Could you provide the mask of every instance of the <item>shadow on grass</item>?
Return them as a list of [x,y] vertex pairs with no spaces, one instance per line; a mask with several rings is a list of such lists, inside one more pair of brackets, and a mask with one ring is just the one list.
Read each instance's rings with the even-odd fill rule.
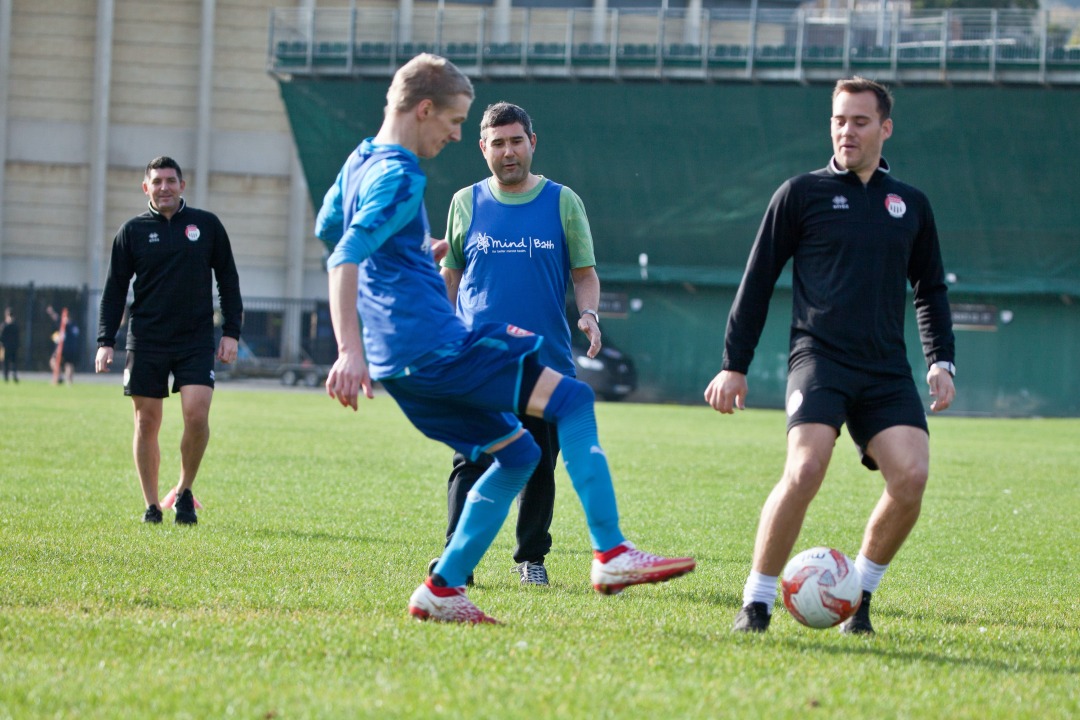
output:
[[[1037,621],[1026,619],[1007,618],[1009,619],[988,619],[980,623],[985,625],[1006,626],[1019,630],[1042,631],[1069,633],[1076,633],[1076,624],[1067,622],[1065,618],[1050,619],[1042,618]],[[971,617],[936,613],[932,611],[897,609],[890,609],[889,615],[915,622],[936,623],[952,626],[969,626],[973,624]]]
[[883,635],[879,632],[876,636],[870,638],[860,637],[847,637],[842,645],[826,641],[807,640],[803,637],[781,637],[778,642],[797,652],[843,656],[861,656],[876,657],[886,660],[897,660],[926,663],[943,667],[961,667],[968,669],[975,667],[994,672],[1007,673],[1022,673],[1038,675],[1076,675],[1076,666],[1057,663],[1039,664],[1017,657],[1015,647],[995,642],[992,647],[992,653],[1011,654],[1016,660],[1005,661],[982,658],[972,654],[954,656],[923,650],[906,650],[895,647],[887,634]]

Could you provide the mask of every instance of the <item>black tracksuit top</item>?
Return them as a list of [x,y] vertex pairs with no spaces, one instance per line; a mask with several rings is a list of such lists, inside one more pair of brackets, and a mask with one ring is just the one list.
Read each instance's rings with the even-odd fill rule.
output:
[[775,283],[788,260],[793,258],[793,303],[789,358],[808,351],[850,366],[886,374],[910,374],[903,331],[908,284],[914,289],[914,305],[927,366],[937,361],[954,361],[954,338],[937,230],[930,205],[923,192],[891,177],[885,159],[865,186],[856,174],[839,169],[832,160],[826,168],[789,179],[775,192],[763,219],[727,322],[723,368],[746,374],[763,328]]
[[98,336],[99,344],[112,346],[125,308],[129,283],[135,276],[127,339],[127,349],[157,352],[181,352],[214,347],[214,312],[212,276],[216,277],[223,320],[222,335],[239,339],[243,309],[238,276],[228,236],[218,217],[212,213],[189,207],[182,201],[180,209],[169,219],[152,209],[126,222],[120,229],[113,242],[110,265],[101,300]]

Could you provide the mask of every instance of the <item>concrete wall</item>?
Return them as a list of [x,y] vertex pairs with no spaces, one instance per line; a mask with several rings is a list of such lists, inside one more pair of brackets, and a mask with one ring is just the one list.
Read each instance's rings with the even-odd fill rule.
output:
[[[302,244],[302,296],[325,296],[325,277],[321,269],[321,247],[307,235],[313,222],[311,207],[303,207],[302,218],[291,217],[289,194],[298,176],[293,175],[294,144],[275,80],[266,74],[267,28],[270,8],[289,4],[280,0],[215,0],[213,20],[213,66],[209,87],[208,169],[197,168],[203,0],[177,0],[166,4],[137,0],[114,0],[112,23],[101,33],[97,0],[11,0],[10,46],[0,51],[7,78],[5,180],[0,198],[0,284],[89,284],[97,287],[106,270],[112,238],[121,223],[146,208],[140,186],[146,162],[158,154],[174,156],[184,169],[189,203],[199,195],[198,178],[206,178],[202,206],[220,215],[232,238],[244,294],[250,296],[287,296],[289,242]],[[103,148],[94,148],[95,62],[99,38],[111,38],[108,74],[107,139]],[[105,164],[101,227],[86,227],[92,212],[94,161]],[[289,239],[293,227],[304,228],[304,237]]]

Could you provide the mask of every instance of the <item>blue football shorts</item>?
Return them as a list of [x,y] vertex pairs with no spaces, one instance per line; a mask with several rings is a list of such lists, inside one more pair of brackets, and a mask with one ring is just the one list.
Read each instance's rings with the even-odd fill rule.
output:
[[526,409],[518,407],[524,383],[535,384],[538,375],[531,377],[525,372],[526,358],[538,351],[543,341],[542,337],[511,325],[500,323],[483,323],[474,327],[464,342],[449,352],[381,382],[415,427],[428,437],[445,443],[471,460],[475,460],[492,446],[516,434],[522,426],[515,414]]
[[814,423],[830,425],[838,431],[846,422],[849,433],[856,445],[863,465],[872,470],[878,470],[876,462],[867,453],[867,446],[875,435],[890,427],[903,425],[917,427],[928,433],[926,412],[911,375],[886,374],[857,369],[818,355],[803,354],[793,359],[789,370],[786,393],[787,427],[789,431],[796,425]]

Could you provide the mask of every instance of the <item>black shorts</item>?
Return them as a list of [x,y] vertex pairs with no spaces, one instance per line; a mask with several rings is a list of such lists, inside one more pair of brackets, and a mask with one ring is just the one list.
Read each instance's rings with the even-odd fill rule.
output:
[[173,379],[172,393],[177,393],[183,385],[204,385],[214,388],[214,364],[215,354],[213,350],[200,349],[175,353],[162,353],[146,351],[128,351],[124,371],[124,396],[133,395],[154,398],[165,398],[169,396],[168,381],[171,372]]
[[830,425],[838,431],[846,422],[849,433],[856,444],[863,464],[871,470],[878,470],[876,462],[866,454],[868,444],[875,435],[889,427],[905,425],[919,428],[928,433],[925,408],[911,376],[877,373],[856,369],[819,356],[804,355],[794,360],[788,374],[786,401],[788,432],[796,425],[814,423]]

